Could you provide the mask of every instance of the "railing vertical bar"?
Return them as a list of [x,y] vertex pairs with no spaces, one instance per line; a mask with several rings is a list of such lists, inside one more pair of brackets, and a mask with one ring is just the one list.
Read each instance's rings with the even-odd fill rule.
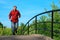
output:
[[22,26],[21,28],[21,36],[22,34]]
[[22,35],[24,35],[24,29],[25,25],[22,29]]
[[28,23],[28,36],[29,34],[29,21]]
[[35,34],[37,34],[37,16],[35,16]]
[[51,37],[53,40],[53,10],[52,12],[52,17],[51,28]]

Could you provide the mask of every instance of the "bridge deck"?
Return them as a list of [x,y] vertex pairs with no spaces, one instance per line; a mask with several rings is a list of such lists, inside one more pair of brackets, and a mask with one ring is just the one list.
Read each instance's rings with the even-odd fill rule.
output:
[[32,34],[34,35],[19,35],[21,36],[17,35],[7,36],[0,36],[0,40],[53,40],[51,38],[44,36],[36,34]]

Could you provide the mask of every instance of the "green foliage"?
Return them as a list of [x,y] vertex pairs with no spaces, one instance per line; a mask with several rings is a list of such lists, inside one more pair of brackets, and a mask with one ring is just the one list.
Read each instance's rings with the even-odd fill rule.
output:
[[4,35],[3,34],[3,30],[4,29],[0,28],[0,36]]
[[0,28],[3,28],[3,25],[0,21]]
[[4,28],[6,29],[2,28],[4,29],[0,28],[0,36],[5,35],[10,36],[8,35],[12,35],[11,28]]
[[3,30],[3,35],[8,35],[6,36],[12,35],[11,28],[6,28],[4,29]]

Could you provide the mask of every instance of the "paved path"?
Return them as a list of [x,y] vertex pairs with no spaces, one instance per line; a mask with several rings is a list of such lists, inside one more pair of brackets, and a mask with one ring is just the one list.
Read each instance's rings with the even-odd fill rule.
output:
[[21,36],[17,35],[7,36],[0,36],[0,40],[51,40],[51,38],[44,36],[36,34],[32,34],[34,35],[19,35]]

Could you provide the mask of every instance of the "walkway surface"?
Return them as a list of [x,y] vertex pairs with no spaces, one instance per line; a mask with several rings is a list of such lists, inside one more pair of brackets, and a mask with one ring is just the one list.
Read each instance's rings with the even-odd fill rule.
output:
[[32,35],[19,35],[21,36],[17,35],[7,36],[0,36],[0,40],[53,40],[51,38],[44,36],[38,34],[34,34]]

